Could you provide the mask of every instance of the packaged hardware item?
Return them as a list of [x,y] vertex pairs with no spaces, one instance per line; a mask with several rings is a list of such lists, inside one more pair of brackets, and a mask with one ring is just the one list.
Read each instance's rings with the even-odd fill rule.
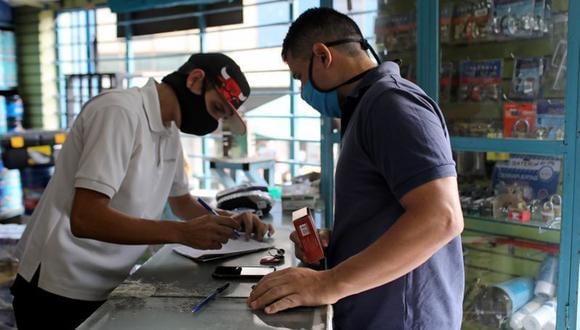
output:
[[473,39],[472,33],[467,34],[467,24],[474,21],[472,17],[473,13],[472,4],[470,3],[459,3],[455,8],[453,17],[452,21],[453,27],[453,41],[460,41]]
[[545,60],[541,57],[534,57],[530,58],[517,58],[515,61],[512,80],[512,85],[510,93],[510,97],[516,99],[535,99],[540,95],[542,82],[545,66]]
[[453,41],[469,41],[487,38],[490,24],[492,17],[492,0],[481,0],[478,2],[463,2],[458,4],[455,9],[452,21],[453,29]]
[[492,174],[492,187],[496,190],[502,186],[516,184],[521,187],[524,200],[529,201],[535,199],[542,201],[557,193],[557,189],[561,170],[561,159],[553,157],[543,156],[511,156],[510,160],[506,162],[499,162],[495,164]]
[[493,218],[507,218],[507,220],[526,223],[530,222],[531,218],[531,212],[528,207],[524,198],[524,191],[528,186],[523,186],[517,183],[507,184],[500,182],[499,184],[494,186],[494,191],[495,197],[493,200]]
[[510,102],[504,102],[504,137],[523,138],[531,137],[532,133],[535,132],[536,116],[536,104],[531,102],[522,103]]
[[510,38],[527,37],[533,35],[534,11],[536,0],[495,0],[494,5],[494,14],[492,26],[492,30],[495,35]]
[[474,302],[474,313],[477,320],[481,323],[495,329],[501,329],[509,319],[508,317],[518,310],[533,298],[534,281],[530,278],[526,278],[520,277],[488,287]]
[[501,92],[501,71],[502,63],[501,59],[492,59],[494,60],[470,61],[461,61],[459,69],[459,86],[458,97],[459,101],[485,102],[486,101],[496,102],[500,100]]
[[540,100],[537,104],[537,108],[536,139],[540,139],[563,140],[564,138],[565,121],[564,112],[564,104],[562,100]]
[[324,258],[324,251],[319,237],[318,232],[308,208],[303,208],[293,212],[292,215],[293,224],[301,243],[304,254],[304,261],[311,263],[315,263]]
[[535,0],[534,13],[532,20],[532,30],[534,34],[540,36],[548,32],[548,25],[546,22],[546,13],[550,10],[549,5],[545,0]]

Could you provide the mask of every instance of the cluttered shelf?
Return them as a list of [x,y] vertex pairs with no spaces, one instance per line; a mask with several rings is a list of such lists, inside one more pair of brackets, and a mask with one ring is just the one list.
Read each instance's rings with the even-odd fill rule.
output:
[[[528,318],[529,310],[544,308],[542,312],[553,316],[546,318],[550,322],[555,323],[556,288],[558,263],[559,256],[558,245],[519,240],[514,238],[483,234],[469,231],[465,231],[463,236],[464,256],[466,271],[466,284],[464,298],[464,317],[462,328],[467,330],[476,329],[480,330],[489,329],[543,329],[535,326],[539,314],[534,314]],[[555,325],[552,326],[544,329],[555,329]],[[544,316],[540,321],[545,322]]]

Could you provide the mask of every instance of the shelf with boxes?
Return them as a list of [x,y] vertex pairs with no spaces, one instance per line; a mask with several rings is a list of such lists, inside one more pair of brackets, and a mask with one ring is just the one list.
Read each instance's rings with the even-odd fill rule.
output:
[[[562,142],[565,138],[565,110],[567,43],[567,2],[538,0],[485,0],[476,2],[441,1],[441,25],[441,59],[439,99],[452,137],[465,220],[464,245],[466,272],[466,293],[464,303],[464,328],[502,328],[519,329],[556,328],[556,306],[559,301],[567,301],[568,296],[558,297],[558,286],[567,287],[569,283],[558,283],[558,259],[569,258],[561,249],[563,236],[561,231],[564,194],[565,171],[574,171],[565,167],[564,154],[568,151]],[[551,288],[549,294],[537,294],[544,288],[542,278],[546,262],[552,262],[548,277]]]
[[504,0],[500,1],[483,0],[469,3],[454,1],[442,2],[442,22],[441,32],[441,73],[439,98],[453,136],[469,136],[493,138],[523,138],[543,140],[562,140],[564,136],[564,105],[567,50],[567,1]]
[[560,158],[552,156],[522,155],[492,152],[473,152],[455,151],[455,157],[459,179],[459,187],[462,208],[466,216],[493,220],[498,224],[502,222],[509,222],[531,227],[535,227],[541,232],[547,230],[560,230],[562,217],[562,193],[561,182],[562,162]]

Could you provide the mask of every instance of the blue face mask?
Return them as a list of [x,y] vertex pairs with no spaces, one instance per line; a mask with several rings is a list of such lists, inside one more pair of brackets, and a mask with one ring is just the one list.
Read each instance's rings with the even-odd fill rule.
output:
[[[310,59],[309,68],[309,79],[305,86],[303,87],[301,97],[306,102],[321,114],[321,116],[340,118],[341,116],[341,111],[338,98],[337,89],[342,86],[352,83],[362,78],[369,70],[365,71],[357,75],[333,88],[324,90],[316,86],[316,85],[312,77],[312,67],[314,56],[313,54]],[[378,64],[380,64],[380,60],[372,48],[365,39],[347,38],[331,42],[324,43],[327,47],[331,47],[337,45],[352,42],[360,43],[363,50],[368,50],[370,49]]]
[[330,117],[341,118],[341,113],[338,98],[338,94],[335,90],[328,92],[321,92],[316,90],[313,86],[310,79],[302,90],[302,95],[303,100],[316,110],[320,112],[321,116]]

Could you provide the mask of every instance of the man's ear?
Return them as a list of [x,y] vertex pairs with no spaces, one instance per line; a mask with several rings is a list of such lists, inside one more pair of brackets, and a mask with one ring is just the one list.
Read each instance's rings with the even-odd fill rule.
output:
[[203,84],[205,77],[205,72],[201,69],[197,68],[195,69],[194,69],[189,73],[186,81],[187,87],[192,93],[199,95],[201,95],[203,88]]
[[333,58],[331,53],[329,47],[320,42],[316,42],[318,43],[314,43],[312,47],[312,51],[314,55],[314,57],[313,61],[320,61],[325,68],[328,68],[332,62]]

